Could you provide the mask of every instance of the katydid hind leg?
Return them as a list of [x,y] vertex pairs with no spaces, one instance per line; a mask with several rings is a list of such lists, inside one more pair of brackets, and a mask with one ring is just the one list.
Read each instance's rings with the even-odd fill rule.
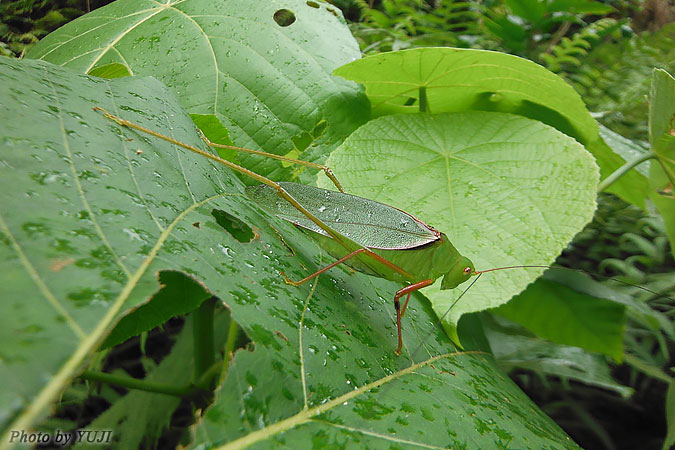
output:
[[[291,204],[297,210],[323,230],[350,253],[357,248],[358,244],[353,243],[343,236],[333,230],[305,208],[294,198],[278,183],[254,172],[250,170],[193,146],[180,141],[114,115],[102,108],[94,106],[94,110],[102,112],[105,117],[115,122],[120,126],[133,129],[153,136],[188,150],[212,160],[268,186],[272,187],[277,193],[282,198]],[[405,276],[408,275],[404,270],[384,259],[379,257],[389,267]],[[363,248],[365,253],[377,258],[369,249]]]
[[323,171],[325,174],[333,183],[340,192],[344,193],[345,191],[330,167],[323,165],[311,162],[288,157],[262,151],[229,145],[212,143],[200,129],[200,134],[205,143],[211,147],[216,148],[232,150],[261,156],[307,167]]

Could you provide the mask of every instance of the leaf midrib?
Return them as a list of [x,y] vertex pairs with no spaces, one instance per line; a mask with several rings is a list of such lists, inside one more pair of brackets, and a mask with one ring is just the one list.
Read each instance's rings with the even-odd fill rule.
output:
[[45,386],[24,411],[8,428],[1,441],[0,448],[8,448],[6,444],[10,442],[9,434],[11,430],[24,429],[30,429],[37,416],[51,404],[53,400],[70,381],[81,362],[98,346],[109,326],[115,318],[130,295],[157,255],[162,246],[178,223],[189,213],[200,206],[230,194],[222,193],[193,204],[180,213],[160,235],[155,245],[136,271],[132,275],[122,291],[97,326],[79,346],[58,372],[54,375],[49,383]]
[[298,426],[312,421],[312,418],[331,410],[360,395],[365,394],[371,390],[377,388],[435,362],[441,359],[457,356],[477,354],[484,355],[484,352],[476,351],[469,351],[465,352],[454,352],[438,355],[369,383],[347,393],[332,400],[309,409],[304,409],[295,415],[287,418],[258,430],[215,449],[220,450],[225,450],[245,448],[258,442],[263,441],[273,436],[287,431]]

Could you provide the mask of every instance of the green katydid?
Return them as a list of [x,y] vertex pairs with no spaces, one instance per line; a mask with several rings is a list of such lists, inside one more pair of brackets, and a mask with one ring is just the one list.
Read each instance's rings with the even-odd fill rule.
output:
[[[211,147],[232,149],[291,162],[322,170],[328,175],[340,192],[330,191],[295,183],[284,182],[278,183],[224,159],[111,114],[97,107],[108,118],[123,126],[152,135],[220,163],[263,184],[246,188],[247,194],[264,209],[307,230],[318,243],[338,260],[297,282],[285,277],[286,283],[298,286],[339,264],[343,263],[360,272],[394,281],[409,284],[396,292],[394,299],[398,337],[398,343],[395,353],[400,355],[402,347],[401,321],[413,292],[427,286],[442,277],[441,289],[452,289],[465,282],[473,275],[479,274],[470,259],[461,255],[445,235],[407,213],[396,208],[363,198],[346,194],[329,167],[254,150],[212,143],[205,139]],[[407,295],[405,302],[401,307],[400,298]]]

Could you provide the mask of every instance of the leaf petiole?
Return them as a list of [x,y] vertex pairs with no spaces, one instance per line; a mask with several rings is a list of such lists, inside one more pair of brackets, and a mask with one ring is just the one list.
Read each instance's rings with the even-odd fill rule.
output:
[[649,151],[633,160],[627,162],[622,166],[615,171],[602,181],[600,183],[598,187],[598,193],[606,189],[615,182],[622,176],[631,170],[638,165],[645,161],[649,159],[656,158],[657,156],[653,151]]

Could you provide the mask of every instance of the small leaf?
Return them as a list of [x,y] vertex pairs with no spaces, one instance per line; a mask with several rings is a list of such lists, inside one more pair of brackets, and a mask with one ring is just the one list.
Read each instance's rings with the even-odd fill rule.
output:
[[667,431],[667,435],[662,446],[662,450],[669,450],[675,443],[675,380],[670,382],[666,396],[666,411]]
[[506,0],[506,4],[514,15],[522,17],[533,24],[537,24],[544,16],[546,7],[545,3],[538,0]]
[[[191,119],[208,140],[215,144],[228,145],[234,145],[230,138],[229,131],[221,122],[216,115],[210,114],[190,114]],[[231,161],[238,161],[238,152],[233,149],[216,148],[218,155],[224,159]]]
[[[621,156],[624,160],[629,161],[633,160],[645,154],[649,150],[642,144],[628,139],[606,127],[600,124],[599,125],[599,131],[601,136],[605,143],[613,149],[615,153]],[[639,165],[634,169],[642,175],[643,175],[644,184],[643,192],[646,193],[648,188],[646,180],[644,177],[647,177],[649,173],[650,161],[646,161]]]
[[675,79],[664,70],[655,69],[653,75],[650,96],[649,123],[651,149],[656,153],[659,164],[653,162],[650,167],[650,174],[649,181],[651,189],[650,198],[663,217],[666,225],[666,231],[671,245],[671,252],[675,257],[675,196],[674,192],[675,178],[675,128]]
[[578,347],[565,346],[541,339],[534,336],[522,327],[498,316],[481,313],[488,338],[498,364],[507,373],[513,370],[520,369],[529,370],[540,374],[574,380],[591,386],[595,386],[614,391],[624,398],[630,397],[634,392],[632,388],[620,384],[612,377],[611,369],[606,357],[588,352]]
[[[170,425],[172,415],[182,402],[180,397],[134,390],[132,390],[101,414],[89,425],[91,429],[104,430],[113,430],[114,440],[113,448],[121,449],[140,448],[147,442],[156,442]],[[154,383],[177,386],[187,386],[194,381],[192,377],[194,363],[193,350],[192,321],[188,320],[178,336],[169,354],[146,376],[145,380]],[[216,345],[221,348],[225,341],[230,323],[229,313],[220,309],[215,316],[214,324]],[[91,444],[83,440],[74,449],[90,448]]]
[[181,272],[165,271],[159,274],[159,281],[162,287],[148,302],[122,318],[101,345],[101,349],[109,348],[119,344],[134,336],[141,334],[163,324],[172,317],[188,313],[196,309],[204,301],[213,296],[198,283]]
[[649,135],[651,146],[671,184],[675,184],[675,80],[667,71],[660,69],[654,69],[650,94],[649,123]]

